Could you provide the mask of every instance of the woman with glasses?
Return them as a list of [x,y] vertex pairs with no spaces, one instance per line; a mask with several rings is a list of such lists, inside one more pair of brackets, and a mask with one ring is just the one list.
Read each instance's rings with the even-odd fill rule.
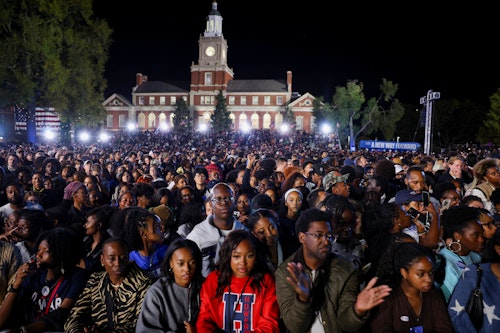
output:
[[4,219],[3,224],[3,232],[0,236],[0,240],[15,243],[19,240],[18,239],[15,233],[17,229],[17,225],[20,217],[21,211],[17,210],[15,210],[10,214],[6,217]]
[[49,229],[49,221],[47,216],[43,211],[37,210],[21,209],[20,214],[14,234],[17,239],[16,245],[19,249],[21,254],[23,263],[29,262],[36,253],[36,240],[40,233],[48,229]]
[[359,241],[358,235],[352,234],[356,224],[356,210],[354,206],[348,198],[342,195],[330,193],[326,197],[323,205],[323,209],[333,214],[331,222],[332,226],[332,232],[335,236],[336,239],[332,246],[332,251],[350,261],[354,267],[359,269],[363,266],[364,256],[362,251],[356,251],[356,249],[362,246]]

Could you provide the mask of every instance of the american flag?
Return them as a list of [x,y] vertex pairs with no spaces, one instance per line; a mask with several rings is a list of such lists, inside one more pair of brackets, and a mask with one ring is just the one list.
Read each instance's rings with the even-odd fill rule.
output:
[[[55,113],[53,108],[36,108],[35,111],[36,127],[36,131],[38,135],[45,130],[50,129],[54,131],[60,131],[61,124],[59,116]],[[22,131],[27,131],[28,111],[16,105],[15,110],[15,130],[18,134]]]
[[27,129],[27,111],[17,105],[15,107],[15,130],[18,135],[20,131],[26,131]]
[[51,129],[53,131],[60,131],[61,124],[59,116],[55,113],[53,108],[36,108],[36,128],[37,134],[47,129]]

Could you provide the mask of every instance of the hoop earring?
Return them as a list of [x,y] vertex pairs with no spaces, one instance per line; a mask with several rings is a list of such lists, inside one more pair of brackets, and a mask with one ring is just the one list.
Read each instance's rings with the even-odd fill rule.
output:
[[[447,246],[449,250],[455,253],[457,253],[461,251],[461,245],[460,240],[456,240],[458,241],[453,241]],[[458,249],[456,248],[458,245]],[[454,248],[455,246],[455,250]]]

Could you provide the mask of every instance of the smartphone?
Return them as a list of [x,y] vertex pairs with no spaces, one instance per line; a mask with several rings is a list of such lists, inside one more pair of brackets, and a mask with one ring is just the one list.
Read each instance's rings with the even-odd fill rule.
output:
[[426,207],[429,205],[430,201],[430,194],[429,192],[423,191],[422,194],[422,200],[425,208]]
[[411,207],[408,211],[408,212],[413,219],[417,218],[418,215],[418,221],[422,223],[425,227],[425,230],[426,232],[430,230],[430,222],[432,218],[432,215],[428,212],[420,212],[417,210]]

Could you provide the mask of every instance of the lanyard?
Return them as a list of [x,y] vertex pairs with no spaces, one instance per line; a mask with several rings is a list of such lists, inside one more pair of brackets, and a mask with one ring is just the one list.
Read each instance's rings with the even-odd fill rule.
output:
[[48,315],[50,308],[50,306],[55,296],[57,291],[61,284],[63,279],[63,276],[61,276],[54,287],[49,298],[47,305],[44,311],[44,315]]

